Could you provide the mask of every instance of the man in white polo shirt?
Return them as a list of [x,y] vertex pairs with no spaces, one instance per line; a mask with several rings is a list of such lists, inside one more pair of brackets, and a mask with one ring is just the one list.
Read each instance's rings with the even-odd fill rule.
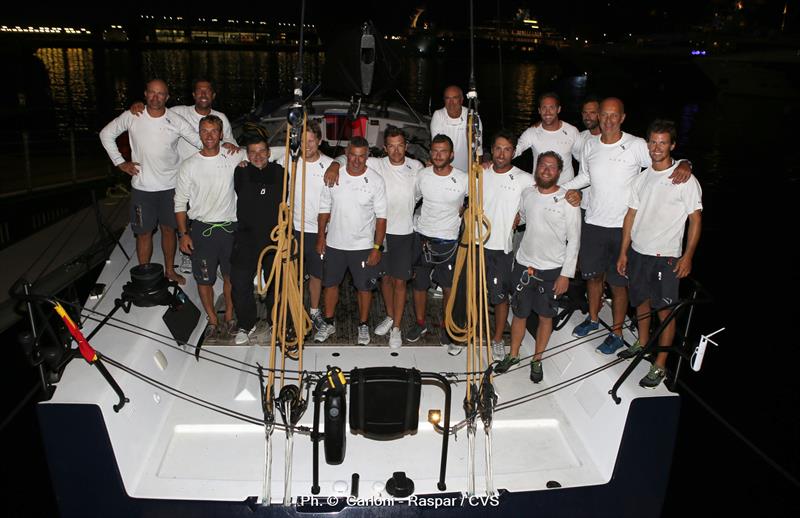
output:
[[[671,156],[676,137],[675,125],[671,121],[655,120],[648,129],[648,150],[653,164],[634,181],[624,222],[622,242],[617,264],[619,275],[627,275],[630,281],[630,299],[637,312],[639,340],[617,356],[629,358],[637,354],[650,339],[650,312],[655,309],[662,323],[670,313],[670,306],[679,300],[679,281],[691,273],[692,261],[700,238],[702,206],[700,184],[693,175],[684,183],[676,185],[669,178],[677,164]],[[667,353],[659,353],[647,375],[639,382],[642,387],[655,388],[664,379]],[[675,336],[676,322],[673,318],[659,338],[659,346],[670,347]],[[686,248],[681,251],[687,217],[689,226]]]
[[[399,348],[402,344],[401,322],[406,300],[406,283],[412,276],[412,270],[415,258],[414,245],[413,215],[416,203],[415,196],[415,185],[418,172],[424,167],[419,161],[405,156],[407,145],[406,134],[399,128],[389,126],[384,133],[384,149],[386,156],[382,158],[368,157],[367,167],[379,173],[385,181],[387,198],[387,232],[381,267],[384,274],[381,279],[381,289],[387,314],[375,328],[375,335],[382,336],[390,332],[389,343],[390,348]],[[344,157],[339,157],[332,165],[326,176],[326,184],[332,185],[338,182],[339,168]]]
[[[586,281],[590,315],[572,331],[574,336],[583,337],[599,328],[599,313],[602,301],[604,281],[611,285],[613,322],[612,330],[596,350],[603,354],[612,354],[625,345],[622,339],[622,328],[628,305],[627,280],[617,273],[616,264],[622,237],[622,226],[633,181],[651,162],[644,139],[622,132],[621,126],[625,119],[624,105],[620,99],[608,98],[601,103],[599,117],[601,132],[600,138],[587,140],[582,155],[579,176],[561,186],[569,191],[590,186],[590,200],[581,234],[581,240],[579,265],[582,276]],[[691,175],[691,168],[683,161],[670,176],[671,180],[677,183],[685,182]],[[567,198],[571,200],[574,191],[568,193]]]
[[578,130],[572,125],[559,119],[561,109],[560,100],[557,94],[553,92],[548,92],[540,96],[538,111],[541,118],[541,123],[530,127],[523,132],[518,141],[514,158],[517,157],[530,147],[533,155],[533,164],[537,164],[537,159],[539,154],[546,151],[554,151],[564,158],[564,169],[560,176],[560,184],[570,181],[575,176],[571,159],[572,153],[579,136]]
[[[599,100],[594,97],[587,97],[583,102],[581,106],[581,113],[582,121],[586,129],[580,132],[573,148],[572,155],[579,164],[583,161],[582,155],[586,141],[595,138],[599,138],[601,131],[599,125],[599,121],[598,114],[600,105]],[[581,208],[584,214],[589,204],[589,189],[585,187],[582,191]]]
[[[458,86],[452,85],[446,88],[444,92],[444,107],[434,112],[430,125],[430,130],[432,138],[440,134],[448,136],[453,144],[453,167],[461,171],[466,171],[468,166],[468,159],[470,151],[470,145],[467,140],[468,134],[468,109],[462,105],[463,99],[463,92]],[[482,139],[479,138],[477,153],[480,157],[482,151]],[[478,123],[479,132],[482,132],[482,126],[479,118]]]
[[381,248],[386,232],[387,206],[385,184],[381,175],[366,167],[369,143],[362,137],[355,137],[350,140],[346,153],[347,163],[344,174],[340,175],[338,185],[323,188],[319,206],[318,228],[316,252],[324,257],[324,271],[323,276],[325,311],[325,321],[314,337],[315,341],[323,342],[336,332],[334,318],[341,283],[347,270],[351,273],[358,295],[359,324],[358,329],[358,345],[368,345],[370,340],[368,320],[372,291],[376,286],[379,275],[378,266],[381,260]]
[[564,162],[557,153],[550,151],[539,154],[535,175],[536,186],[525,190],[520,203],[520,220],[526,222],[526,229],[516,255],[512,278],[515,285],[512,307],[514,315],[511,331],[511,352],[495,368],[496,372],[504,372],[519,362],[519,350],[526,331],[526,322],[531,312],[537,313],[539,320],[535,338],[535,352],[530,365],[530,378],[535,384],[543,380],[542,358],[553,329],[553,319],[557,314],[559,297],[567,291],[570,279],[575,272],[579,249],[581,228],[580,209],[568,203],[565,198],[566,190],[556,184]]
[[[293,221],[294,237],[299,245],[301,225],[304,224],[303,230],[304,234],[303,246],[304,250],[304,274],[309,275],[308,287],[309,291],[309,311],[314,327],[318,331],[324,323],[323,315],[319,308],[322,291],[323,261],[316,249],[318,233],[318,219],[321,195],[324,187],[324,174],[334,160],[322,153],[319,148],[322,138],[321,126],[317,120],[308,120],[306,130],[305,157],[301,157],[297,162],[298,179],[295,186],[295,194],[293,202]],[[302,177],[304,162],[306,169],[304,214],[300,209],[303,202]],[[277,161],[282,167],[286,163],[282,148],[278,148],[279,156]]]
[[[174,270],[174,261],[176,249],[174,199],[177,171],[180,163],[177,145],[182,138],[195,144],[198,150],[201,146],[197,130],[179,115],[169,112],[165,106],[170,94],[166,83],[158,78],[147,83],[145,92],[146,108],[140,117],[126,111],[103,128],[100,133],[101,142],[115,166],[132,177],[132,189],[130,210],[131,226],[136,236],[137,257],[140,264],[150,263],[152,255],[152,235],[157,225],[161,231],[161,242],[164,259],[165,276],[184,285],[185,279]],[[122,157],[114,139],[128,130],[133,159],[129,162]]]
[[[232,134],[232,129],[229,121],[224,113],[211,109],[216,96],[215,90],[211,81],[206,79],[198,79],[193,83],[192,94],[195,103],[191,105],[178,105],[168,108],[169,112],[177,114],[184,118],[193,128],[197,129],[202,118],[208,115],[215,115],[222,121],[223,125],[222,147],[226,149],[229,154],[237,152],[239,147]],[[181,162],[197,152],[197,148],[189,140],[181,139],[178,143],[178,151]],[[132,114],[138,116],[144,111],[144,103],[136,101],[130,108]]]
[[[223,292],[226,304],[225,311],[226,333],[235,333],[237,329],[233,317],[234,308],[232,299],[231,262],[237,218],[236,209],[236,196],[234,188],[234,172],[239,163],[247,158],[243,151],[232,155],[220,152],[220,146],[223,130],[222,121],[214,115],[208,115],[200,120],[199,133],[204,148],[186,160],[180,165],[174,199],[174,210],[177,221],[181,252],[192,256],[192,272],[198,287],[198,291],[209,322],[206,337],[218,337],[221,333],[214,303],[213,287],[216,281],[218,266],[223,276]],[[191,230],[188,220],[192,219]]]
[[509,310],[509,296],[512,289],[512,269],[513,265],[512,240],[522,193],[527,188],[533,186],[534,180],[532,175],[510,164],[514,154],[514,138],[509,132],[499,131],[492,140],[492,166],[483,172],[483,205],[484,213],[491,225],[491,232],[484,245],[485,251],[485,264],[489,303],[494,305],[495,327],[492,343],[493,356],[497,361],[505,357],[505,346],[503,338]]
[[[421,170],[418,174],[415,190],[416,201],[422,199],[422,207],[416,223],[418,261],[414,267],[413,291],[416,320],[410,327],[406,337],[409,342],[415,342],[428,332],[426,321],[427,290],[433,280],[443,291],[443,310],[447,305],[451,290],[464,202],[468,189],[468,177],[466,173],[452,166],[453,156],[453,144],[449,136],[438,134],[432,139],[431,152],[431,166]],[[448,354],[459,355],[463,348],[452,343],[446,331],[443,314],[440,332],[440,344],[448,348]]]

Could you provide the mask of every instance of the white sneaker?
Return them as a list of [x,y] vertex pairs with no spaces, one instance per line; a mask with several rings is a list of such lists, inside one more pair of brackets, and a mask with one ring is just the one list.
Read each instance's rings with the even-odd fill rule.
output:
[[250,343],[250,338],[256,330],[256,326],[255,325],[248,331],[244,329],[239,328],[235,336],[235,345],[244,345]]
[[320,330],[325,321],[321,311],[322,310],[317,310],[317,312],[311,316],[312,323],[315,330]]
[[394,322],[393,319],[388,316],[386,316],[376,327],[374,331],[377,336],[383,336],[387,334],[392,328]]
[[502,360],[505,356],[505,345],[502,339],[497,342],[492,341],[492,353],[494,360]]
[[367,324],[363,324],[358,326],[358,336],[357,343],[360,345],[368,345],[370,342],[370,337],[369,328]]
[[335,323],[329,324],[326,322],[317,332],[314,337],[315,342],[323,342],[336,333]]
[[451,341],[447,346],[447,351],[449,355],[454,356],[461,354],[461,353],[465,347],[456,344]]
[[402,337],[400,328],[394,326],[391,330],[389,340],[389,347],[392,349],[399,349],[402,345]]
[[192,267],[191,256],[186,254],[181,253],[181,263],[178,269],[180,273],[192,273]]

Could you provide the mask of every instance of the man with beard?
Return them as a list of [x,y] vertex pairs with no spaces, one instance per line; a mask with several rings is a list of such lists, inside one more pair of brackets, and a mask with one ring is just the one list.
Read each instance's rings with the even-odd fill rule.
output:
[[[603,354],[612,354],[624,345],[622,334],[623,323],[628,304],[627,279],[617,273],[616,263],[622,239],[622,227],[633,181],[651,162],[644,139],[622,132],[621,126],[625,119],[625,114],[623,102],[616,98],[606,98],[600,105],[599,117],[601,133],[600,138],[588,140],[583,148],[580,174],[572,180],[562,185],[568,191],[567,198],[577,200],[578,194],[573,190],[590,186],[590,198],[581,235],[580,271],[587,284],[589,316],[572,331],[574,336],[583,337],[599,329],[599,313],[602,304],[604,281],[611,285],[613,323],[612,330],[596,350]],[[680,163],[669,177],[674,183],[683,183],[691,176],[691,167],[685,163]]]
[[505,355],[505,346],[502,336],[506,326],[509,308],[508,297],[513,289],[511,278],[513,263],[512,240],[522,193],[525,189],[534,185],[533,176],[511,165],[511,161],[514,155],[514,141],[511,134],[501,130],[494,137],[492,143],[492,166],[482,174],[484,213],[491,225],[491,232],[484,245],[485,251],[485,266],[489,303],[494,305],[495,327],[492,343],[493,358],[497,360],[503,359]]
[[[648,150],[653,164],[635,180],[624,221],[622,243],[617,262],[617,272],[630,278],[630,299],[637,312],[639,336],[638,341],[617,356],[624,358],[634,357],[649,340],[652,309],[656,311],[662,323],[670,313],[670,306],[679,299],[679,282],[691,272],[693,257],[700,237],[702,205],[700,184],[693,176],[685,183],[675,185],[668,179],[677,164],[670,156],[675,146],[676,130],[672,121],[655,120],[648,129]],[[646,388],[656,388],[664,378],[667,353],[660,353],[645,377],[640,380],[640,385]],[[673,318],[659,337],[659,346],[670,347],[675,336],[676,322]],[[686,249],[682,251],[683,236],[687,217],[690,222]]]
[[553,319],[557,314],[559,297],[567,291],[570,278],[574,275],[578,256],[581,230],[580,209],[569,204],[565,198],[566,190],[557,184],[564,162],[557,153],[550,151],[539,154],[535,175],[536,185],[523,191],[519,209],[520,221],[526,223],[526,228],[515,258],[512,278],[517,285],[512,304],[513,316],[511,330],[511,352],[494,367],[496,372],[505,372],[519,361],[519,350],[526,331],[527,318],[533,311],[540,317],[535,338],[535,353],[530,365],[530,378],[535,384],[543,380],[542,358],[553,329]]
[[[165,277],[184,285],[186,279],[175,271],[174,264],[176,245],[174,199],[177,173],[180,163],[177,146],[182,138],[195,144],[195,153],[201,146],[197,127],[193,127],[183,118],[169,111],[166,107],[169,91],[165,81],[155,78],[147,83],[145,92],[146,106],[140,118],[126,111],[103,128],[99,135],[102,144],[115,166],[132,177],[131,184],[132,189],[130,208],[131,227],[136,237],[136,251],[139,264],[149,263],[152,257],[153,245],[153,233],[157,226],[161,232]],[[115,138],[128,131],[132,154],[131,161],[125,161],[117,146]]]
[[541,118],[541,123],[530,127],[523,132],[517,144],[514,159],[530,147],[532,152],[534,165],[538,163],[538,155],[546,151],[554,151],[562,157],[566,157],[564,168],[559,180],[562,184],[571,180],[575,175],[570,157],[578,140],[579,132],[573,125],[559,119],[559,115],[561,111],[559,96],[553,92],[547,92],[540,97],[538,111]]
[[[432,138],[440,134],[448,136],[453,144],[453,167],[458,170],[467,171],[470,146],[468,139],[468,109],[462,105],[463,101],[463,92],[458,86],[452,85],[446,88],[444,92],[444,107],[434,112],[430,125],[430,131]],[[479,138],[477,154],[482,155],[482,141]],[[479,132],[482,132],[482,125],[478,119]]]
[[[433,280],[443,291],[443,309],[447,306],[451,291],[461,220],[468,189],[468,177],[466,173],[453,166],[453,143],[449,136],[439,134],[432,139],[431,150],[431,166],[419,171],[415,189],[415,198],[422,201],[421,211],[416,225],[419,258],[414,268],[413,292],[416,320],[410,327],[406,337],[409,342],[415,342],[428,332],[426,321],[427,290]],[[440,342],[451,355],[459,355],[463,348],[452,343],[446,330],[443,316],[440,332]]]
[[[587,140],[594,138],[599,138],[601,131],[599,125],[598,115],[599,109],[599,101],[593,97],[589,97],[584,100],[581,107],[582,121],[586,129],[580,132],[572,150],[572,155],[579,164],[582,162],[582,152]],[[582,212],[584,215],[589,202],[589,189],[586,188],[581,191],[582,196],[581,203]]]
[[[234,189],[234,173],[238,165],[246,156],[241,152],[231,155],[221,152],[222,120],[213,115],[209,115],[201,119],[199,131],[203,149],[186,160],[180,165],[174,199],[174,209],[177,222],[181,251],[192,256],[192,272],[198,287],[198,291],[209,322],[206,332],[208,338],[221,336],[221,331],[214,303],[214,288],[219,267],[223,276],[223,293],[225,300],[225,315],[226,331],[229,335],[237,330],[233,317],[234,308],[232,299],[231,270],[230,260],[234,241],[234,234],[237,225],[236,196]],[[190,217],[192,222],[190,231],[189,226]]]

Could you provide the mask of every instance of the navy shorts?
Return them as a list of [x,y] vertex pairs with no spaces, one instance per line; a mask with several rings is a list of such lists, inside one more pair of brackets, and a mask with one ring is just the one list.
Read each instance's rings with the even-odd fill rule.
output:
[[173,229],[177,228],[174,199],[175,189],[160,191],[143,191],[132,188],[130,207],[130,221],[134,235],[151,233],[159,224]]
[[504,254],[503,250],[496,250],[484,249],[485,264],[489,303],[493,305],[508,301],[512,288],[511,281],[514,262],[513,253]]
[[584,280],[597,278],[605,274],[607,282],[612,286],[624,287],[628,285],[628,280],[618,274],[616,267],[622,240],[622,228],[610,228],[584,223],[582,228],[579,259],[579,267]]
[[235,238],[236,222],[229,223],[224,228],[216,227],[212,224],[197,221],[193,221],[189,234],[191,236],[194,249],[191,255],[193,276],[198,285],[214,285],[217,278],[217,267],[221,270],[223,276],[229,276],[231,271],[231,259]]
[[512,295],[511,306],[515,318],[527,319],[532,311],[541,317],[552,318],[558,315],[558,299],[554,297],[554,285],[561,272],[561,268],[546,270],[535,270],[532,278],[523,274],[528,269],[515,261],[513,266],[512,277],[515,288]]
[[[311,233],[305,232],[303,245],[304,251],[304,275],[309,275],[319,279],[323,278],[323,260],[316,251],[317,233]],[[297,242],[299,248],[300,238],[300,231],[294,230],[294,237]],[[298,253],[298,262],[299,260],[299,251]]]
[[412,270],[415,259],[415,235],[413,234],[399,235],[387,234],[385,251],[382,257],[381,263],[385,274],[393,278],[401,280],[409,280],[412,276]]
[[636,307],[649,299],[652,309],[661,309],[679,300],[679,280],[673,270],[678,259],[673,257],[663,257],[644,255],[637,252],[631,248],[628,254],[628,262],[627,271],[629,279],[629,295],[631,306]]
[[418,255],[413,269],[414,273],[413,286],[414,290],[422,291],[427,290],[430,285],[431,281],[443,288],[451,288],[453,279],[454,269],[458,247],[458,240],[443,240],[432,238],[416,233],[415,238],[416,242],[415,249]]
[[381,262],[374,266],[368,266],[366,262],[372,250],[343,250],[327,247],[323,263],[323,275],[322,279],[324,288],[338,285],[343,281],[346,270],[350,271],[355,286],[358,291],[369,291],[377,287],[377,280],[380,276]]

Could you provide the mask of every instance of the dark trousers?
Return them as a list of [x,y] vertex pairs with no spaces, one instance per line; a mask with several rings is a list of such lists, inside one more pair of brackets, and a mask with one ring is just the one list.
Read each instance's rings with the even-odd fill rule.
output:
[[[257,308],[254,293],[254,280],[256,273],[257,254],[252,261],[234,261],[231,268],[232,296],[239,327],[248,331],[254,327],[257,321]],[[266,294],[265,300],[267,307],[267,320],[271,322],[271,312],[274,301],[274,282]],[[265,256],[261,267],[265,270],[264,279],[268,277],[275,254],[271,253]]]

